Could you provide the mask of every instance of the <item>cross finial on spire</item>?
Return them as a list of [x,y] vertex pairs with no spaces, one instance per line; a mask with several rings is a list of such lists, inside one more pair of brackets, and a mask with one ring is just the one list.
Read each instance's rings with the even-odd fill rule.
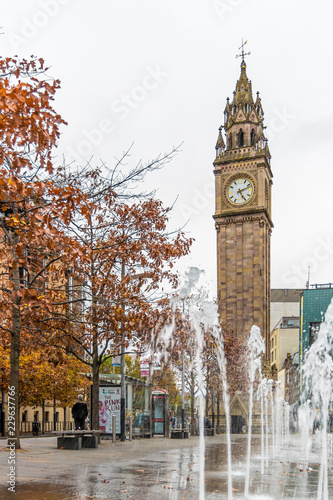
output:
[[242,57],[242,62],[246,62],[244,60],[244,58],[246,55],[250,55],[252,53],[250,52],[245,53],[244,51],[244,47],[247,43],[247,41],[243,42],[243,38],[242,41],[242,43],[241,48],[240,46],[238,50],[241,50],[241,54],[237,54],[236,57],[236,58],[238,57]]

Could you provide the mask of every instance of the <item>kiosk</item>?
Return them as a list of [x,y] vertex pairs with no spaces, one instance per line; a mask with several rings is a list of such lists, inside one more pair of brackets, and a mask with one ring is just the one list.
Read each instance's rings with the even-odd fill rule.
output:
[[152,391],[152,407],[153,435],[161,435],[165,437],[169,437],[169,397],[167,391],[163,389],[156,389]]

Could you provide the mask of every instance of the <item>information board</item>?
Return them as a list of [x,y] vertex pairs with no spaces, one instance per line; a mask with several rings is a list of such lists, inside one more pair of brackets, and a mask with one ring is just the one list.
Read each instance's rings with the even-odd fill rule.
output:
[[99,387],[99,419],[100,429],[102,433],[112,433],[112,418],[114,414],[116,417],[116,433],[120,435],[120,422],[121,400],[121,391],[120,387],[104,387]]

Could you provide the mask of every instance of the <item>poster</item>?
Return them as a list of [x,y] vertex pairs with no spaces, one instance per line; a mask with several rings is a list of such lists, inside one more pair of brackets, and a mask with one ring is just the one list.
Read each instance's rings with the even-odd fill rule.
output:
[[140,376],[143,377],[149,377],[150,373],[149,366],[149,360],[140,360]]
[[112,433],[112,418],[114,414],[116,417],[116,433],[120,435],[120,422],[121,400],[121,391],[120,387],[99,387],[99,419],[100,429],[102,433]]

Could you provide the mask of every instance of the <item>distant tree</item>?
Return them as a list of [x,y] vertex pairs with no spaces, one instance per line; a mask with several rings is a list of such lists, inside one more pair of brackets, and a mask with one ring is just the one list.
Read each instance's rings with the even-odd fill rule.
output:
[[248,349],[246,340],[236,336],[231,332],[224,331],[223,335],[225,356],[227,364],[227,374],[228,390],[231,395],[235,394],[236,391],[242,391],[247,390],[249,381],[247,366],[248,364],[247,357]]
[[170,406],[174,407],[180,404],[180,397],[179,390],[177,386],[177,379],[173,368],[169,366],[169,367],[164,366],[159,370],[154,371],[152,379],[152,383],[154,388],[164,389],[168,392],[169,398],[169,402]]
[[[135,358],[128,354],[125,354],[125,373],[126,375],[137,379],[141,379],[140,374],[140,363],[139,359],[135,357]],[[100,369],[100,373],[107,374],[115,373],[119,375],[121,372],[120,365],[113,366],[114,358],[106,355],[106,358],[101,365]]]
[[138,357],[135,357],[135,358],[130,355],[126,355],[125,358],[125,365],[126,375],[143,381],[144,377],[141,377],[140,372],[140,361]]
[[[81,375],[83,369],[83,365],[75,359],[61,352],[30,349],[26,353],[23,348],[20,357],[19,406],[41,406],[44,400],[56,399],[63,407],[73,404],[79,392],[85,392],[89,385],[88,379]],[[0,368],[5,379],[9,381],[10,369],[9,353],[0,348]]]
[[[191,432],[194,432],[195,400],[201,390],[206,396],[206,415],[212,410],[212,391],[216,402],[223,401],[223,384],[221,370],[221,362],[226,363],[227,388],[228,394],[233,394],[238,390],[244,390],[247,386],[248,381],[247,372],[244,368],[247,363],[247,346],[245,342],[229,333],[220,329],[212,316],[212,325],[204,316],[204,311],[200,312],[202,307],[209,306],[210,302],[204,293],[196,295],[189,296],[180,300],[175,300],[173,307],[169,307],[168,319],[156,333],[154,341],[154,349],[159,350],[166,367],[170,363],[178,373],[179,378],[184,369],[185,386],[191,400]],[[199,388],[199,368],[205,381],[205,387]],[[200,335],[196,332],[195,327],[199,330]],[[199,318],[202,313],[202,322]],[[196,316],[193,321],[192,315]],[[200,359],[197,358],[200,352]]]
[[198,382],[198,366],[196,353],[198,348],[197,338],[189,317],[189,309],[191,304],[195,299],[191,296],[180,300],[175,300],[173,304],[169,306],[165,313],[166,315],[156,332],[153,341],[153,348],[160,353],[162,365],[162,368],[171,365],[176,372],[179,380],[182,376],[182,372],[184,371],[185,390],[190,397],[191,405],[191,433],[194,434],[195,430],[195,400],[199,391]]

